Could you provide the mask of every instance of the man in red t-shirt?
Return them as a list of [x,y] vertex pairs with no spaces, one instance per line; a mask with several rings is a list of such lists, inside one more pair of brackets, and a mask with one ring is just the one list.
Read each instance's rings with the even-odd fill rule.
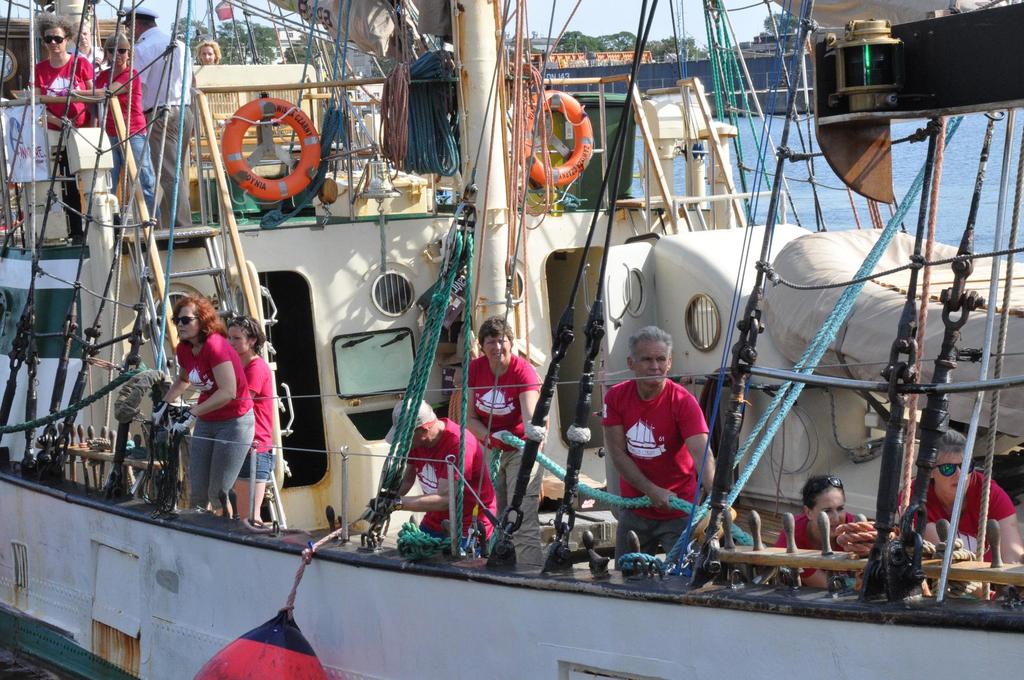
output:
[[605,446],[620,477],[620,494],[627,498],[649,496],[651,507],[619,510],[616,540],[616,558],[629,551],[628,532],[633,530],[639,538],[641,551],[652,554],[671,549],[688,523],[688,515],[671,507],[671,499],[678,498],[692,502],[695,497],[698,467],[703,459],[702,486],[710,493],[715,471],[714,457],[707,445],[708,428],[698,402],[682,386],[666,379],[671,366],[672,337],[653,325],[641,329],[629,338],[628,366],[635,374],[635,379],[614,386],[605,393],[603,419]]
[[[924,538],[936,544],[939,540],[934,524],[941,519],[950,520],[960,473],[960,467],[966,442],[964,436],[954,430],[949,430],[939,438],[936,465],[931,474],[926,502],[927,520]],[[1000,528],[1000,553],[1004,562],[1015,563],[1024,561],[1024,547],[1014,505],[1009,496],[993,479],[990,483],[988,518],[997,520]],[[976,552],[978,530],[980,523],[980,509],[984,478],[981,472],[973,471],[968,481],[957,532],[966,549]],[[986,549],[984,560],[991,560],[991,549]]]
[[[421,530],[434,537],[447,537],[441,523],[449,518],[449,500],[450,484],[447,457],[458,459],[460,443],[460,426],[446,418],[437,418],[429,404],[421,401],[415,420],[407,470],[399,489],[400,501],[394,508],[425,513],[420,525]],[[490,517],[477,509],[481,503],[493,516],[497,512],[494,488],[484,464],[484,458],[475,437],[468,433],[465,439],[463,471],[467,486],[463,498],[461,536],[466,537],[477,513],[483,524],[486,537],[490,536],[493,527]],[[406,496],[418,478],[423,495]],[[402,403],[394,408],[392,418],[396,426],[401,413]],[[394,425],[384,439],[390,443],[396,434]]]

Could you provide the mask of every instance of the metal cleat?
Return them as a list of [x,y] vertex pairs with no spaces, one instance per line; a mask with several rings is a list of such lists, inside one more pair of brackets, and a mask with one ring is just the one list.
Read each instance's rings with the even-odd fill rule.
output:
[[723,548],[724,550],[735,551],[735,543],[732,535],[733,523],[731,508],[727,508],[723,516],[724,525]]
[[584,547],[587,552],[590,571],[594,579],[604,579],[610,577],[608,566],[610,559],[601,555],[596,552],[594,537],[591,531],[587,530],[582,533],[582,540]]
[[336,517],[334,509],[332,505],[327,505],[325,509],[325,513],[328,525],[330,532],[334,532],[336,527],[335,528]]

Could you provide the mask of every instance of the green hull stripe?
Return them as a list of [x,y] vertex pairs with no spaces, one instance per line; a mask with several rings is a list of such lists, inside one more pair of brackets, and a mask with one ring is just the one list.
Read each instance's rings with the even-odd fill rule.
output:
[[133,680],[133,676],[114,665],[77,645],[73,640],[50,626],[12,609],[0,604],[0,640],[4,640],[4,645],[16,651],[32,656],[60,669],[84,678],[99,680]]

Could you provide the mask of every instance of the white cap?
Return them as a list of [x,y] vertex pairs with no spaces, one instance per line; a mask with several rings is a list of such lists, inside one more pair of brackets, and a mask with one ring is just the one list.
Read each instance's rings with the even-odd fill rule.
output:
[[129,14],[133,13],[138,16],[145,16],[150,17],[155,20],[155,19],[159,19],[159,14],[156,10],[146,7],[138,6],[131,12]]
[[[436,421],[437,417],[432,408],[427,402],[421,401],[415,417],[414,428],[420,428]],[[387,443],[391,444],[395,435],[398,421],[401,416],[403,403],[401,402],[394,407],[392,414],[392,419],[393,425],[386,435],[384,439]]]

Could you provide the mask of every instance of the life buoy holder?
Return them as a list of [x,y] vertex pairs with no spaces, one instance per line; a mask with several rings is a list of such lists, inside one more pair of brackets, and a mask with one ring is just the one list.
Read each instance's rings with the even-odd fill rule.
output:
[[[317,173],[321,158],[320,138],[311,120],[296,104],[279,99],[262,97],[246,103],[233,114],[225,126],[222,135],[222,155],[227,173],[245,192],[264,202],[278,202],[298,194],[309,185]],[[291,162],[287,151],[274,146],[272,133],[259,135],[260,140],[256,149],[247,159],[242,152],[245,133],[253,125],[276,125],[284,123],[295,132],[301,148],[299,159],[287,176],[280,179],[270,179],[259,176],[253,172],[251,164],[272,153],[285,163]]]
[[532,137],[528,140],[525,154],[530,160],[529,178],[534,185],[563,187],[568,185],[581,176],[593,155],[594,145],[593,129],[588,115],[579,101],[567,93],[556,90],[545,90],[544,95],[544,107],[547,112],[559,111],[574,131],[574,146],[569,156],[561,165],[551,166],[551,177],[546,173],[544,161],[534,149],[534,141],[532,135],[536,114],[536,96],[527,113],[527,127]]

